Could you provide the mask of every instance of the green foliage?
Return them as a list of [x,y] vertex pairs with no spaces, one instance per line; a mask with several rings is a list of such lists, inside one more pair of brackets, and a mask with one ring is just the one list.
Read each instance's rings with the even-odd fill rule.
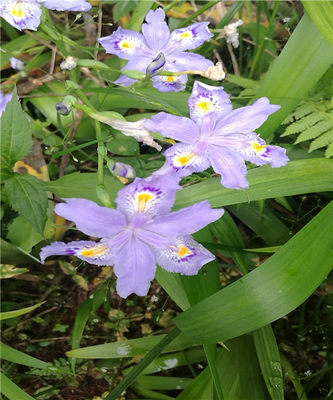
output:
[[31,129],[28,121],[24,113],[16,96],[16,91],[15,91],[10,102],[8,103],[6,108],[1,117],[1,168],[5,174],[10,174],[13,167],[16,161],[20,160],[27,155],[32,145]]
[[46,212],[48,204],[47,195],[44,189],[42,182],[32,175],[26,175],[14,174],[13,176],[5,181],[5,190],[12,208],[29,221],[35,230],[43,236],[44,234],[44,230],[47,217]]
[[289,124],[282,136],[288,136],[296,133],[298,136],[295,142],[296,144],[302,142],[310,140],[312,141],[309,148],[309,152],[310,152],[323,147],[328,147],[325,153],[325,157],[332,157],[332,152],[328,149],[333,148],[333,119],[332,115],[333,105],[332,100],[319,100],[307,99],[302,102],[288,117],[283,123],[285,125]]

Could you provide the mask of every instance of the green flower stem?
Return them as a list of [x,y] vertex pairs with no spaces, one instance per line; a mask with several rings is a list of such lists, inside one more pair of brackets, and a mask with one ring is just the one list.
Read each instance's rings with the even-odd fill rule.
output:
[[[105,188],[104,181],[104,159],[106,155],[106,150],[102,136],[101,126],[100,122],[95,119],[95,125],[97,145],[98,161],[98,169],[97,173],[98,181],[96,189],[97,196],[103,205],[108,207],[112,207],[113,205],[108,193]],[[97,111],[95,109],[88,99],[82,92],[80,89],[74,89],[75,93],[80,100],[85,104],[83,105],[77,104],[77,103],[73,105],[74,108],[79,109],[85,112],[89,117]]]
[[135,366],[134,366],[121,382],[106,396],[104,400],[117,400],[121,393],[125,390],[133,383],[136,378],[155,358],[159,356],[164,347],[170,343],[180,334],[180,330],[176,327],[175,327],[154,347],[150,350],[142,360]]

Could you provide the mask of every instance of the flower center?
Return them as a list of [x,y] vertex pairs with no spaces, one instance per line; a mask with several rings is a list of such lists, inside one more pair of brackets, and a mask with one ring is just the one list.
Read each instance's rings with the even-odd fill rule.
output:
[[104,245],[97,245],[99,246],[88,248],[89,249],[84,249],[80,251],[80,255],[84,256],[85,257],[97,258],[103,255],[108,251],[108,247],[107,247]]
[[255,150],[256,152],[260,153],[261,151],[267,147],[267,145],[260,145],[260,144],[256,142],[252,142],[251,144],[251,148]]
[[174,82],[176,80],[174,76],[167,76],[163,79],[167,82]]
[[135,45],[137,44],[132,42],[134,41],[128,41],[130,40],[123,39],[123,40],[119,42],[119,48],[125,52],[129,54],[133,54],[137,46]]
[[177,253],[178,257],[182,258],[182,257],[192,254],[192,253],[187,247],[180,245],[178,247],[178,251]]
[[155,197],[152,193],[136,193],[135,197],[136,203],[136,210],[141,213],[146,212],[150,205],[150,204]]
[[25,15],[23,7],[23,3],[21,1],[17,1],[19,2],[14,3],[14,5],[11,11],[9,12],[11,13],[13,17],[20,18],[20,19],[25,17]]
[[206,113],[210,110],[212,102],[208,101],[203,100],[203,101],[196,103],[196,107],[200,109],[205,113]]
[[175,158],[175,162],[179,164],[179,166],[183,166],[189,163],[196,155],[192,152],[189,153],[181,156],[179,156]]

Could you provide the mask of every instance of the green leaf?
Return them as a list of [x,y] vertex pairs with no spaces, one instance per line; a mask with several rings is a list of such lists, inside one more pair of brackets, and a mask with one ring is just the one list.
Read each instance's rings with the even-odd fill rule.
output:
[[45,362],[26,354],[15,349],[2,343],[0,343],[0,347],[1,359],[18,364],[28,366],[28,367],[44,369],[49,365]]
[[136,381],[139,385],[145,388],[155,390],[153,389],[164,390],[176,390],[183,389],[189,385],[192,381],[192,379],[188,378],[173,377],[151,376],[139,376]]
[[38,303],[32,306],[17,310],[6,312],[4,312],[0,313],[0,321],[3,320],[4,320],[17,317],[21,315],[23,315],[30,312],[44,304],[46,302],[40,302],[42,303]]
[[200,373],[187,387],[178,397],[177,395],[177,400],[204,400],[213,399],[213,383],[209,368],[208,367]]
[[147,13],[151,8],[154,3],[155,2],[150,0],[147,0],[143,1],[138,1],[138,4],[132,15],[130,23],[128,27],[128,29],[139,31],[146,15]]
[[7,105],[5,110],[1,116],[1,158],[2,168],[5,168],[9,173],[16,162],[22,159],[28,154],[33,143],[32,141],[30,125],[26,117],[16,96],[16,91],[15,89],[11,100]]
[[175,209],[183,208],[203,200],[208,199],[212,207],[219,207],[234,204],[244,203],[257,200],[308,193],[333,190],[333,160],[321,159],[308,159],[304,160],[290,161],[286,166],[278,168],[273,168],[266,166],[252,169],[248,171],[249,189],[241,191],[223,188],[219,177],[209,179],[200,183],[187,187],[177,192],[177,196]]
[[284,400],[282,371],[279,352],[272,326],[268,325],[253,332],[253,336],[256,352],[264,379],[272,400]]
[[183,333],[199,343],[212,343],[229,339],[257,329],[285,315],[297,307],[309,297],[330,271],[332,267],[331,262],[333,254],[331,221],[333,217],[333,202],[327,206],[300,231],[271,257],[259,267],[237,281],[187,310],[173,320]]
[[118,155],[127,155],[125,156],[135,155],[139,154],[140,148],[139,149],[139,144],[133,137],[129,137],[122,134],[118,132],[114,132],[112,136],[114,137],[106,143],[106,146],[110,152],[111,152]]
[[281,105],[281,109],[270,116],[268,120],[257,130],[264,139],[269,138],[290,113],[294,110],[298,103],[303,99],[306,94],[317,82],[330,66],[333,60],[332,47],[318,30],[307,14],[305,14],[294,31],[280,54],[273,62],[269,70],[266,74],[256,94],[256,99],[264,96],[268,97],[272,103]]
[[0,244],[1,246],[1,262],[5,264],[13,264],[17,265],[24,264],[31,262],[31,259],[27,256],[15,246],[1,238]]
[[0,371],[0,385],[1,393],[6,396],[7,396],[9,400],[33,400],[35,399],[26,393],[21,389],[13,382],[3,374]]
[[10,202],[12,208],[28,220],[36,231],[42,235],[44,235],[44,229],[47,217],[46,212],[48,204],[47,194],[44,188],[42,181],[31,175],[26,175],[14,174],[11,178],[5,181],[5,190]]
[[[66,353],[69,357],[93,359],[115,358],[119,358],[141,356],[145,354],[161,341],[166,335],[158,335],[154,336],[150,336],[141,338],[122,341],[102,344],[100,345],[86,347],[84,348],[74,349]],[[172,352],[185,349],[194,345],[193,341],[189,340],[184,335],[180,334],[175,340],[163,349],[163,352]],[[78,346],[78,340],[74,345]]]
[[225,343],[228,349],[220,349],[217,358],[217,365],[220,376],[223,392],[224,400],[234,400],[238,399],[247,400],[267,400],[269,399],[264,382],[261,375],[259,366],[255,351],[252,336],[245,335]]
[[[89,199],[100,204],[96,194],[97,177],[97,173],[83,173],[78,172],[66,175],[52,182],[45,182],[44,185],[45,190],[52,192],[61,198],[72,198],[72,197]],[[104,175],[104,180],[105,186],[111,198],[114,199],[118,191],[123,185],[116,179],[106,172]]]
[[302,0],[302,3],[306,11],[318,29],[325,38],[333,45],[333,28],[332,23],[333,7],[333,3],[329,1],[308,1]]
[[115,4],[112,10],[113,20],[115,22],[120,21],[118,20],[125,16],[130,12],[131,12],[136,5],[136,1],[120,1]]

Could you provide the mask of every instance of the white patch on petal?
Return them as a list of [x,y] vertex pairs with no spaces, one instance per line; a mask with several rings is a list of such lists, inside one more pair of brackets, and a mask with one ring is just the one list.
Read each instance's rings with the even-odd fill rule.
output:
[[73,250],[75,251],[75,255],[77,256],[81,256],[93,259],[97,259],[102,260],[106,258],[106,257],[109,253],[109,247],[102,243],[100,243],[95,246],[93,246],[81,249],[76,249],[74,246]]
[[12,2],[11,3],[10,1],[6,7],[6,11],[11,15],[16,22],[20,22],[27,19],[28,18],[32,15],[34,11],[34,7],[31,6],[31,2],[30,4],[20,0]]
[[138,39],[134,38],[123,38],[123,39],[119,41],[118,45],[119,49],[130,55],[134,54],[135,51],[137,47],[139,47],[141,43],[140,42]]

